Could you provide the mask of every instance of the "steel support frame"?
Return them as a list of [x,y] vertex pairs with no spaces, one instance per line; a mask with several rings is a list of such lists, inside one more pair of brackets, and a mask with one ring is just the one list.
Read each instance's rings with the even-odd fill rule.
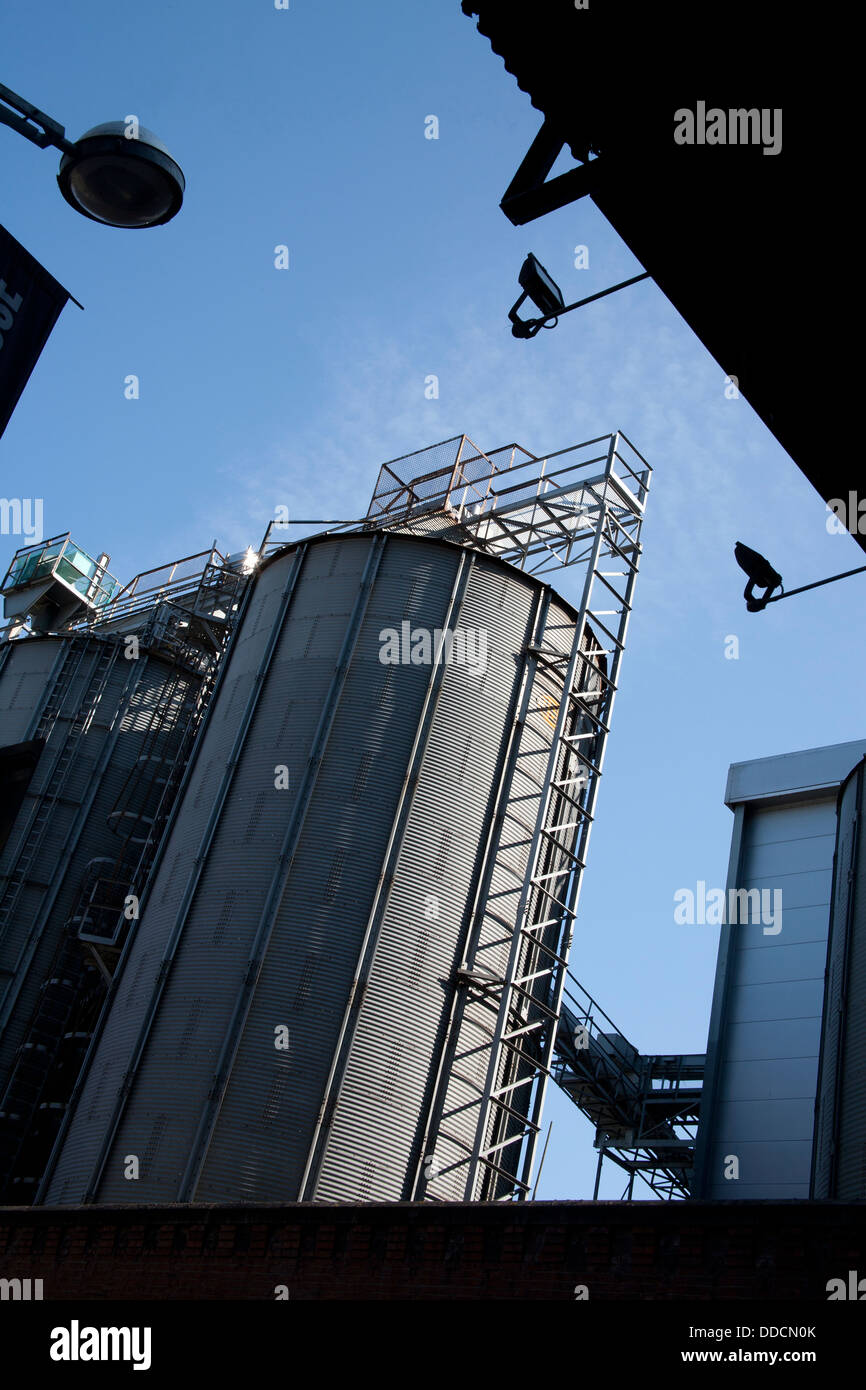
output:
[[630,1201],[636,1175],[657,1195],[668,1199],[692,1194],[695,1135],[700,1112],[705,1056],[641,1056],[569,970],[555,1046],[556,1062],[551,1077],[596,1128],[596,1146],[599,1151],[595,1192],[595,1200],[605,1157],[630,1175],[625,1197]]
[[[599,729],[594,740],[595,764],[589,764],[582,816],[555,771],[561,754],[574,752],[572,737],[565,732],[571,712],[593,717],[584,704],[585,692],[575,690],[577,674],[587,660],[584,648],[588,622],[594,636],[600,627],[613,643],[606,675],[598,671],[602,691],[595,715],[609,728],[638,564],[627,560],[627,581],[618,611],[618,632],[610,632],[592,607],[595,580],[615,594],[598,569],[602,554],[618,548],[609,534],[606,508],[602,508],[584,585],[584,592],[555,732],[547,777],[548,789],[532,846],[533,876],[528,879],[520,916],[525,919],[533,886],[544,900],[542,922],[547,912],[555,914],[560,903],[543,884],[548,875],[539,875],[539,857],[544,839],[559,853],[560,863],[555,882],[563,876],[561,857],[571,858],[573,867],[567,886],[555,952],[538,940],[536,949],[551,960],[552,985],[547,1026],[541,1028],[541,1053],[529,1086],[532,1102],[523,1149],[522,1190],[528,1190],[559,1016],[568,954],[604,755],[606,730]],[[502,1033],[511,1012],[507,995],[502,1002],[497,1029],[500,1041],[507,1040],[507,1033]],[[491,1058],[487,1088],[489,1109],[496,1110],[495,1067]],[[560,801],[559,818],[550,821],[551,798],[558,791],[564,794],[565,805]],[[484,1149],[478,1148],[476,1163],[484,1163]],[[609,462],[611,468],[617,442],[613,440]],[[512,949],[512,960],[516,962],[517,935]],[[568,819],[577,812],[576,824]],[[481,1138],[481,1124],[475,1142]]]
[[599,185],[602,169],[600,159],[588,160],[589,150],[585,162],[551,179],[547,178],[566,142],[564,136],[555,129],[553,123],[546,117],[500,202],[502,211],[514,225],[523,225],[595,191]]
[[676,1200],[691,1197],[691,1185],[685,1176],[686,1170],[672,1162],[666,1164],[664,1160],[647,1148],[626,1149],[616,1144],[602,1143],[598,1146],[599,1156],[593,1200],[597,1200],[603,1162],[605,1158],[616,1165],[629,1176],[622,1200],[633,1200],[634,1178],[639,1177],[654,1194],[664,1200]]

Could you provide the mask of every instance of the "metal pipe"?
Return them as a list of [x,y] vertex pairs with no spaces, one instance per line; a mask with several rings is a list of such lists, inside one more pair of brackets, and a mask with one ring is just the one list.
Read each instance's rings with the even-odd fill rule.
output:
[[550,1121],[547,1134],[545,1141],[533,1190],[531,1200],[535,1200],[537,1190],[546,1154],[553,1125],[553,1121]]
[[809,584],[798,587],[766,600],[761,605],[762,609],[768,604],[830,583],[866,571],[866,565]]

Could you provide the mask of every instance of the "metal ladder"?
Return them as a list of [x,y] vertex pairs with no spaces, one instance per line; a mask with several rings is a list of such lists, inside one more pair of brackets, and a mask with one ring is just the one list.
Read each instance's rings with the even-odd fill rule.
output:
[[[451,1063],[440,1068],[440,1096],[424,1140],[427,1152],[440,1134],[464,1156],[438,1169],[438,1176],[465,1168],[464,1200],[507,1200],[527,1196],[546,1085],[550,1076],[571,934],[638,565],[640,526],[625,527],[602,502],[585,580],[583,597],[568,652],[530,642],[523,699],[515,723],[514,753],[499,792],[498,833],[491,837],[481,899],[457,981],[459,997],[451,1017],[444,1053]],[[539,780],[524,764],[540,754],[529,715],[543,713],[555,724],[544,776]],[[471,1151],[453,1130],[453,1120],[474,1110],[474,1141]],[[434,1180],[416,1184],[417,1194],[436,1199]],[[519,874],[507,861],[512,854],[526,860],[526,874]],[[446,1078],[451,1071],[462,1085],[449,1097]],[[479,1055],[486,1062],[483,1087],[476,1081]],[[611,558],[624,569],[611,572],[601,566]],[[495,964],[508,944],[506,969]]]

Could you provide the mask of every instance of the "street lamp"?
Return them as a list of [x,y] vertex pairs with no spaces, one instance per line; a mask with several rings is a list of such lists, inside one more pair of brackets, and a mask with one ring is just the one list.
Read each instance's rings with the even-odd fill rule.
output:
[[153,133],[140,127],[136,138],[126,139],[124,122],[109,122],[98,126],[85,133],[62,158],[58,175],[60,191],[67,202],[83,215],[107,225],[132,228],[161,225],[172,219],[181,207],[185,185],[183,174],[165,146]]
[[[866,565],[854,569],[772,596],[774,588],[782,588],[782,578],[763,556],[738,541],[733,549],[738,564],[748,576],[748,582],[744,591],[748,611],[753,612],[762,611],[768,604],[803,592],[866,571]],[[765,590],[763,595],[754,597],[754,587]]]
[[63,198],[79,213],[106,226],[140,228],[164,224],[176,215],[182,204],[185,187],[184,174],[163,143],[152,133],[131,120],[104,123],[89,130],[76,142],[67,140],[63,126],[0,83],[0,121],[43,149],[51,145],[64,152],[57,178]]
[[[561,315],[650,277],[648,271],[568,305],[564,305],[563,293],[531,251],[524,261],[517,279],[523,292],[511,309],[508,316],[512,326],[512,335],[518,338],[530,338],[535,336],[542,327],[554,327]],[[517,311],[528,297],[541,314],[541,318],[524,320],[519,317]]]

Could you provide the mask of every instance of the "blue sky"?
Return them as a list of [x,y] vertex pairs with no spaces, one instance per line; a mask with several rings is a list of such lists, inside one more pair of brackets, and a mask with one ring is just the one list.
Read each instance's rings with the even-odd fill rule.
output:
[[[226,550],[257,543],[276,507],[323,518],[364,513],[380,462],[465,431],[486,449],[516,441],[540,455],[620,427],[655,467],[640,578],[572,955],[572,970],[642,1052],[704,1050],[719,928],[674,924],[676,889],[725,883],[731,817],[722,800],[729,763],[864,736],[860,576],[749,616],[732,550],[737,538],[767,554],[790,587],[863,562],[853,539],[826,531],[827,509],[745,401],[726,399],[724,373],[651,281],[577,312],[529,343],[512,340],[506,320],[523,256],[532,249],[572,300],[643,269],[587,199],[518,230],[502,216],[498,204],[541,119],[456,1],[294,1],[282,12],[269,0],[213,0],[208,5],[16,2],[4,10],[2,81],[64,123],[71,139],[97,123],[134,114],[164,140],[186,172],[183,212],[167,227],[137,232],[106,229],[73,213],[54,185],[58,158],[1,127],[3,223],[86,307],[66,307],[0,444],[3,495],[44,498],[46,535],[68,530],[89,551],[108,550],[118,578],[217,543]],[[555,1122],[538,1196],[591,1197],[595,1163],[590,1125],[552,1088],[546,1115]],[[846,446],[833,404],[828,401],[828,449]],[[124,399],[126,375],[140,377],[140,400]],[[289,270],[274,269],[274,247],[289,246]],[[575,269],[575,246],[589,247],[589,268]],[[559,588],[574,600],[578,581],[565,571]],[[426,116],[439,118],[439,140],[425,139]],[[425,399],[425,378],[439,377],[439,399]],[[727,636],[739,637],[739,659],[725,659]],[[612,1173],[601,1194],[618,1197],[622,1184]],[[4,567],[18,541],[0,536]]]

